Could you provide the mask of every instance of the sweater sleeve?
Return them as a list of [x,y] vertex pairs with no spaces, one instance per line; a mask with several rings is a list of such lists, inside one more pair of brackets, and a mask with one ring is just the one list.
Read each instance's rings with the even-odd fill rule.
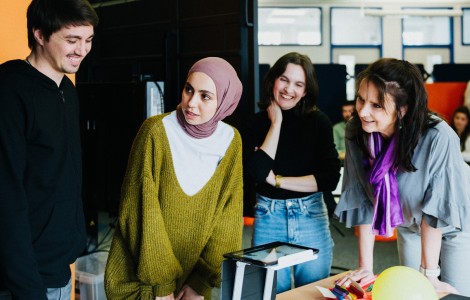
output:
[[237,133],[234,138],[238,146],[235,150],[235,155],[232,159],[232,163],[224,179],[229,182],[218,200],[220,203],[217,215],[214,221],[213,231],[192,272],[186,282],[190,286],[199,294],[204,296],[207,300],[211,292],[212,287],[216,286],[220,286],[221,276],[221,266],[223,259],[223,254],[235,251],[241,249],[242,245],[243,203],[243,187],[241,141],[240,135]]
[[318,190],[323,191],[334,191],[340,178],[340,163],[333,139],[333,131],[331,123],[327,116],[320,112],[318,123],[317,132],[319,134],[318,139],[320,141],[319,145],[318,156],[319,158],[317,167],[313,175],[314,175],[318,185]]
[[243,164],[248,175],[252,177],[257,183],[264,183],[269,173],[272,169],[274,164],[274,160],[269,155],[259,148],[262,144],[267,133],[261,134],[262,129],[260,125],[260,120],[255,118],[257,116],[253,116],[245,122],[241,130],[241,132],[243,139]]
[[0,180],[1,184],[0,193],[0,231],[2,235],[2,241],[0,245],[0,277],[8,290],[16,297],[23,299],[46,299],[46,289],[42,282],[35,257],[32,241],[28,215],[29,211],[28,201],[23,182],[25,177],[27,145],[26,138],[26,125],[25,110],[19,95],[2,81],[0,85]]
[[108,299],[153,299],[157,296],[166,296],[174,292],[176,287],[176,279],[182,276],[182,268],[174,253],[166,230],[159,203],[158,192],[159,173],[154,171],[158,160],[162,157],[157,144],[160,137],[151,136],[156,132],[151,130],[154,123],[146,121],[139,131],[132,147],[125,178],[123,183],[118,225],[111,246],[105,273],[105,288]]
[[[371,224],[374,211],[373,202],[373,188],[367,181],[365,171],[363,165],[363,154],[356,142],[351,139],[353,138],[346,138],[346,145],[347,153],[345,158],[341,197],[335,210],[335,214],[340,222],[344,222],[346,227],[348,228],[359,225],[367,224]],[[351,128],[347,127],[347,136],[351,137]]]

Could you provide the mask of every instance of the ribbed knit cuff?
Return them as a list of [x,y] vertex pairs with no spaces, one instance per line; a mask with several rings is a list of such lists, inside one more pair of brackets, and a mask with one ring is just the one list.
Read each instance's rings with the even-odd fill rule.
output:
[[176,284],[174,280],[173,282],[163,285],[159,285],[153,286],[152,291],[153,289],[153,295],[154,297],[158,296],[159,297],[163,297],[169,295],[174,292],[176,288]]
[[192,275],[187,279],[186,284],[188,285],[200,295],[206,297],[211,294],[212,290],[212,288],[208,283],[203,281],[197,276]]

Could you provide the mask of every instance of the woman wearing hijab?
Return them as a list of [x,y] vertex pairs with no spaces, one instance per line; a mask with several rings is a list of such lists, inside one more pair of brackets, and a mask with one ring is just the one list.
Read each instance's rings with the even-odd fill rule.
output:
[[143,124],[133,144],[122,189],[118,223],[111,246],[105,274],[105,288],[108,299],[211,299],[211,289],[220,283],[223,254],[241,249],[243,200],[241,139],[237,129],[221,121],[235,110],[242,93],[242,85],[233,67],[222,58],[210,57],[197,61],[189,71],[182,94],[181,102],[175,111],[147,119]]
[[412,63],[395,59],[385,58],[370,64],[366,70],[359,74],[357,81],[356,104],[356,113],[348,123],[346,130],[346,156],[342,192],[335,214],[349,227],[358,225],[359,239],[359,267],[337,283],[347,285],[351,279],[357,281],[367,281],[373,277],[373,251],[375,235],[390,237],[397,228],[397,241],[400,264],[418,270],[427,277],[437,292],[461,293],[470,297],[470,273],[466,269],[470,262],[470,185],[470,169],[461,158],[459,138],[446,122],[429,112],[426,93],[421,73]]

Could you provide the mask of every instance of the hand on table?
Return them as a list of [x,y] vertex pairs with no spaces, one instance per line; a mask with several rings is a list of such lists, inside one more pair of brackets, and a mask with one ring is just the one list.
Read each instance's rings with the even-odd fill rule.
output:
[[435,289],[437,293],[443,293],[460,294],[453,286],[445,282],[440,281],[437,277],[427,277]]
[[[351,279],[355,281],[361,285],[362,284],[372,280],[375,277],[372,271],[365,269],[359,268],[344,276],[336,281],[336,285],[348,287],[351,283]],[[448,294],[448,293],[455,294],[460,294],[453,286],[445,282],[440,281],[437,277],[427,277],[435,289],[437,293]]]
[[359,268],[355,270],[354,270],[338,280],[336,283],[337,285],[342,286],[349,287],[350,283],[351,285],[351,280],[353,280],[361,285],[362,284],[371,281],[375,276],[371,270],[363,269],[364,268]]

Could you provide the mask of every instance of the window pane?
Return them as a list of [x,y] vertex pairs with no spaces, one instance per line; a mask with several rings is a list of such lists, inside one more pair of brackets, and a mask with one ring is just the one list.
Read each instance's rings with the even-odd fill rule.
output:
[[470,45],[470,8],[465,8],[464,10],[463,8],[462,26],[463,44]]
[[331,8],[331,34],[332,38],[331,45],[381,45],[382,41],[381,28],[381,18],[376,16],[365,16],[361,14],[361,8]]
[[258,45],[321,45],[321,8],[258,8]]
[[410,16],[403,19],[403,31],[402,35],[403,41],[403,45],[410,46],[433,45],[450,45],[450,17],[430,16],[431,17],[421,16]]

